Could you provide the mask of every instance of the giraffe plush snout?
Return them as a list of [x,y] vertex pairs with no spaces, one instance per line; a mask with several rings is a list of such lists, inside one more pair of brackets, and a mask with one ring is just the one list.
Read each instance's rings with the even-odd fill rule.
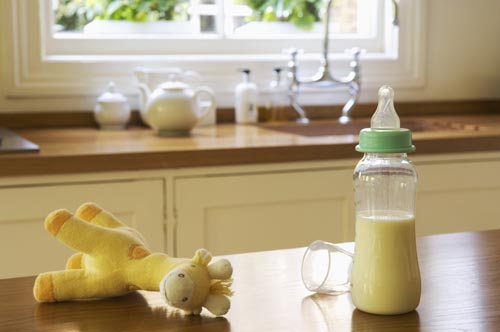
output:
[[160,292],[163,298],[169,305],[174,306],[180,308],[189,308],[192,300],[193,299],[194,285],[193,281],[189,275],[180,269],[175,269],[167,274],[160,283]]

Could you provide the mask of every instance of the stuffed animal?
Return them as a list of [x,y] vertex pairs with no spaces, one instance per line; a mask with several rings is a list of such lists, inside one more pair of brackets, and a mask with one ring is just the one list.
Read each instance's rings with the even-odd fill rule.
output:
[[192,259],[173,258],[163,253],[152,253],[147,248],[144,240],[139,232],[125,225],[111,214],[92,203],[86,203],[79,207],[75,216],[63,209],[54,211],[48,215],[45,221],[45,229],[60,241],[80,252],[73,255],[67,261],[66,270],[43,273],[37,277],[34,286],[34,298],[40,302],[55,302],[80,299],[102,298],[120,295],[136,290],[160,291],[162,296],[169,305],[183,310],[188,314],[200,314],[203,306],[215,315],[222,315],[228,312],[230,306],[232,266],[228,260],[222,259],[210,265],[211,255],[206,249],[198,249]]

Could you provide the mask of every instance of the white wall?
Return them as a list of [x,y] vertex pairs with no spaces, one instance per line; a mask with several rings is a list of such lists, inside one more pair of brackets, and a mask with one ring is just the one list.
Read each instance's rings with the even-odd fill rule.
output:
[[454,100],[487,98],[500,99],[500,0],[480,0],[476,1],[462,0],[430,0],[427,6],[427,21],[426,80],[424,88],[398,92],[399,98],[407,100]]
[[[426,17],[427,31],[425,53],[425,83],[423,87],[402,89],[397,89],[397,99],[406,101],[435,100],[500,99],[500,21],[497,17],[500,13],[500,0],[428,0]],[[65,110],[90,109],[95,97],[76,96],[61,98],[57,98],[57,91],[42,98],[5,98],[6,80],[4,73],[0,79],[0,112],[51,110]],[[0,61],[4,61],[3,68],[12,67],[14,63],[4,63],[9,58],[6,54],[10,47],[8,38],[3,38],[7,35],[9,28],[4,20],[0,20],[0,36],[1,46]],[[374,101],[376,97],[376,90],[363,90],[362,101]],[[0,5],[6,5],[3,0]],[[4,10],[0,15],[6,15]]]

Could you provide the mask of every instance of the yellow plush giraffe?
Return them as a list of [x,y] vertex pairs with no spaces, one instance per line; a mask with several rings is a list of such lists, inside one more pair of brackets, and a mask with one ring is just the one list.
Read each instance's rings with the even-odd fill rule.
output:
[[187,314],[199,314],[203,306],[215,315],[223,315],[229,310],[230,304],[228,296],[232,295],[230,288],[231,283],[232,267],[228,260],[222,259],[210,265],[211,254],[205,249],[198,249],[192,259],[173,258],[163,253],[151,253],[147,248],[144,240],[139,232],[125,225],[111,214],[92,203],[86,203],[79,207],[75,215],[64,209],[54,211],[48,215],[45,221],[45,229],[60,241],[79,252],[70,257],[67,262],[66,270],[50,272],[40,274],[35,281],[34,292],[35,299],[40,302],[55,302],[80,299],[102,298],[120,295],[136,290],[160,291],[168,305],[184,310]]

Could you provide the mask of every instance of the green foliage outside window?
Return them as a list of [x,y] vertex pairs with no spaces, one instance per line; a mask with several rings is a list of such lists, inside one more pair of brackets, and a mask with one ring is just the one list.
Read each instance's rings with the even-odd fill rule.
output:
[[303,29],[308,30],[312,29],[314,23],[321,21],[325,4],[325,0],[237,0],[240,4],[245,4],[253,10],[253,15],[247,19],[253,21],[282,21],[291,22]]
[[[54,11],[56,24],[64,30],[79,30],[88,23],[94,20],[123,20],[137,22],[168,20],[185,20],[188,15],[189,0],[58,0],[58,4]],[[321,21],[326,0],[234,0],[235,2],[246,5],[253,10],[253,14],[246,20],[251,21],[283,21],[290,22],[303,29],[308,30],[312,28],[314,23]]]
[[61,26],[63,30],[78,30],[91,21],[99,19],[104,20],[121,20],[137,22],[186,19],[189,0],[58,0],[58,5],[54,12],[56,24]]

